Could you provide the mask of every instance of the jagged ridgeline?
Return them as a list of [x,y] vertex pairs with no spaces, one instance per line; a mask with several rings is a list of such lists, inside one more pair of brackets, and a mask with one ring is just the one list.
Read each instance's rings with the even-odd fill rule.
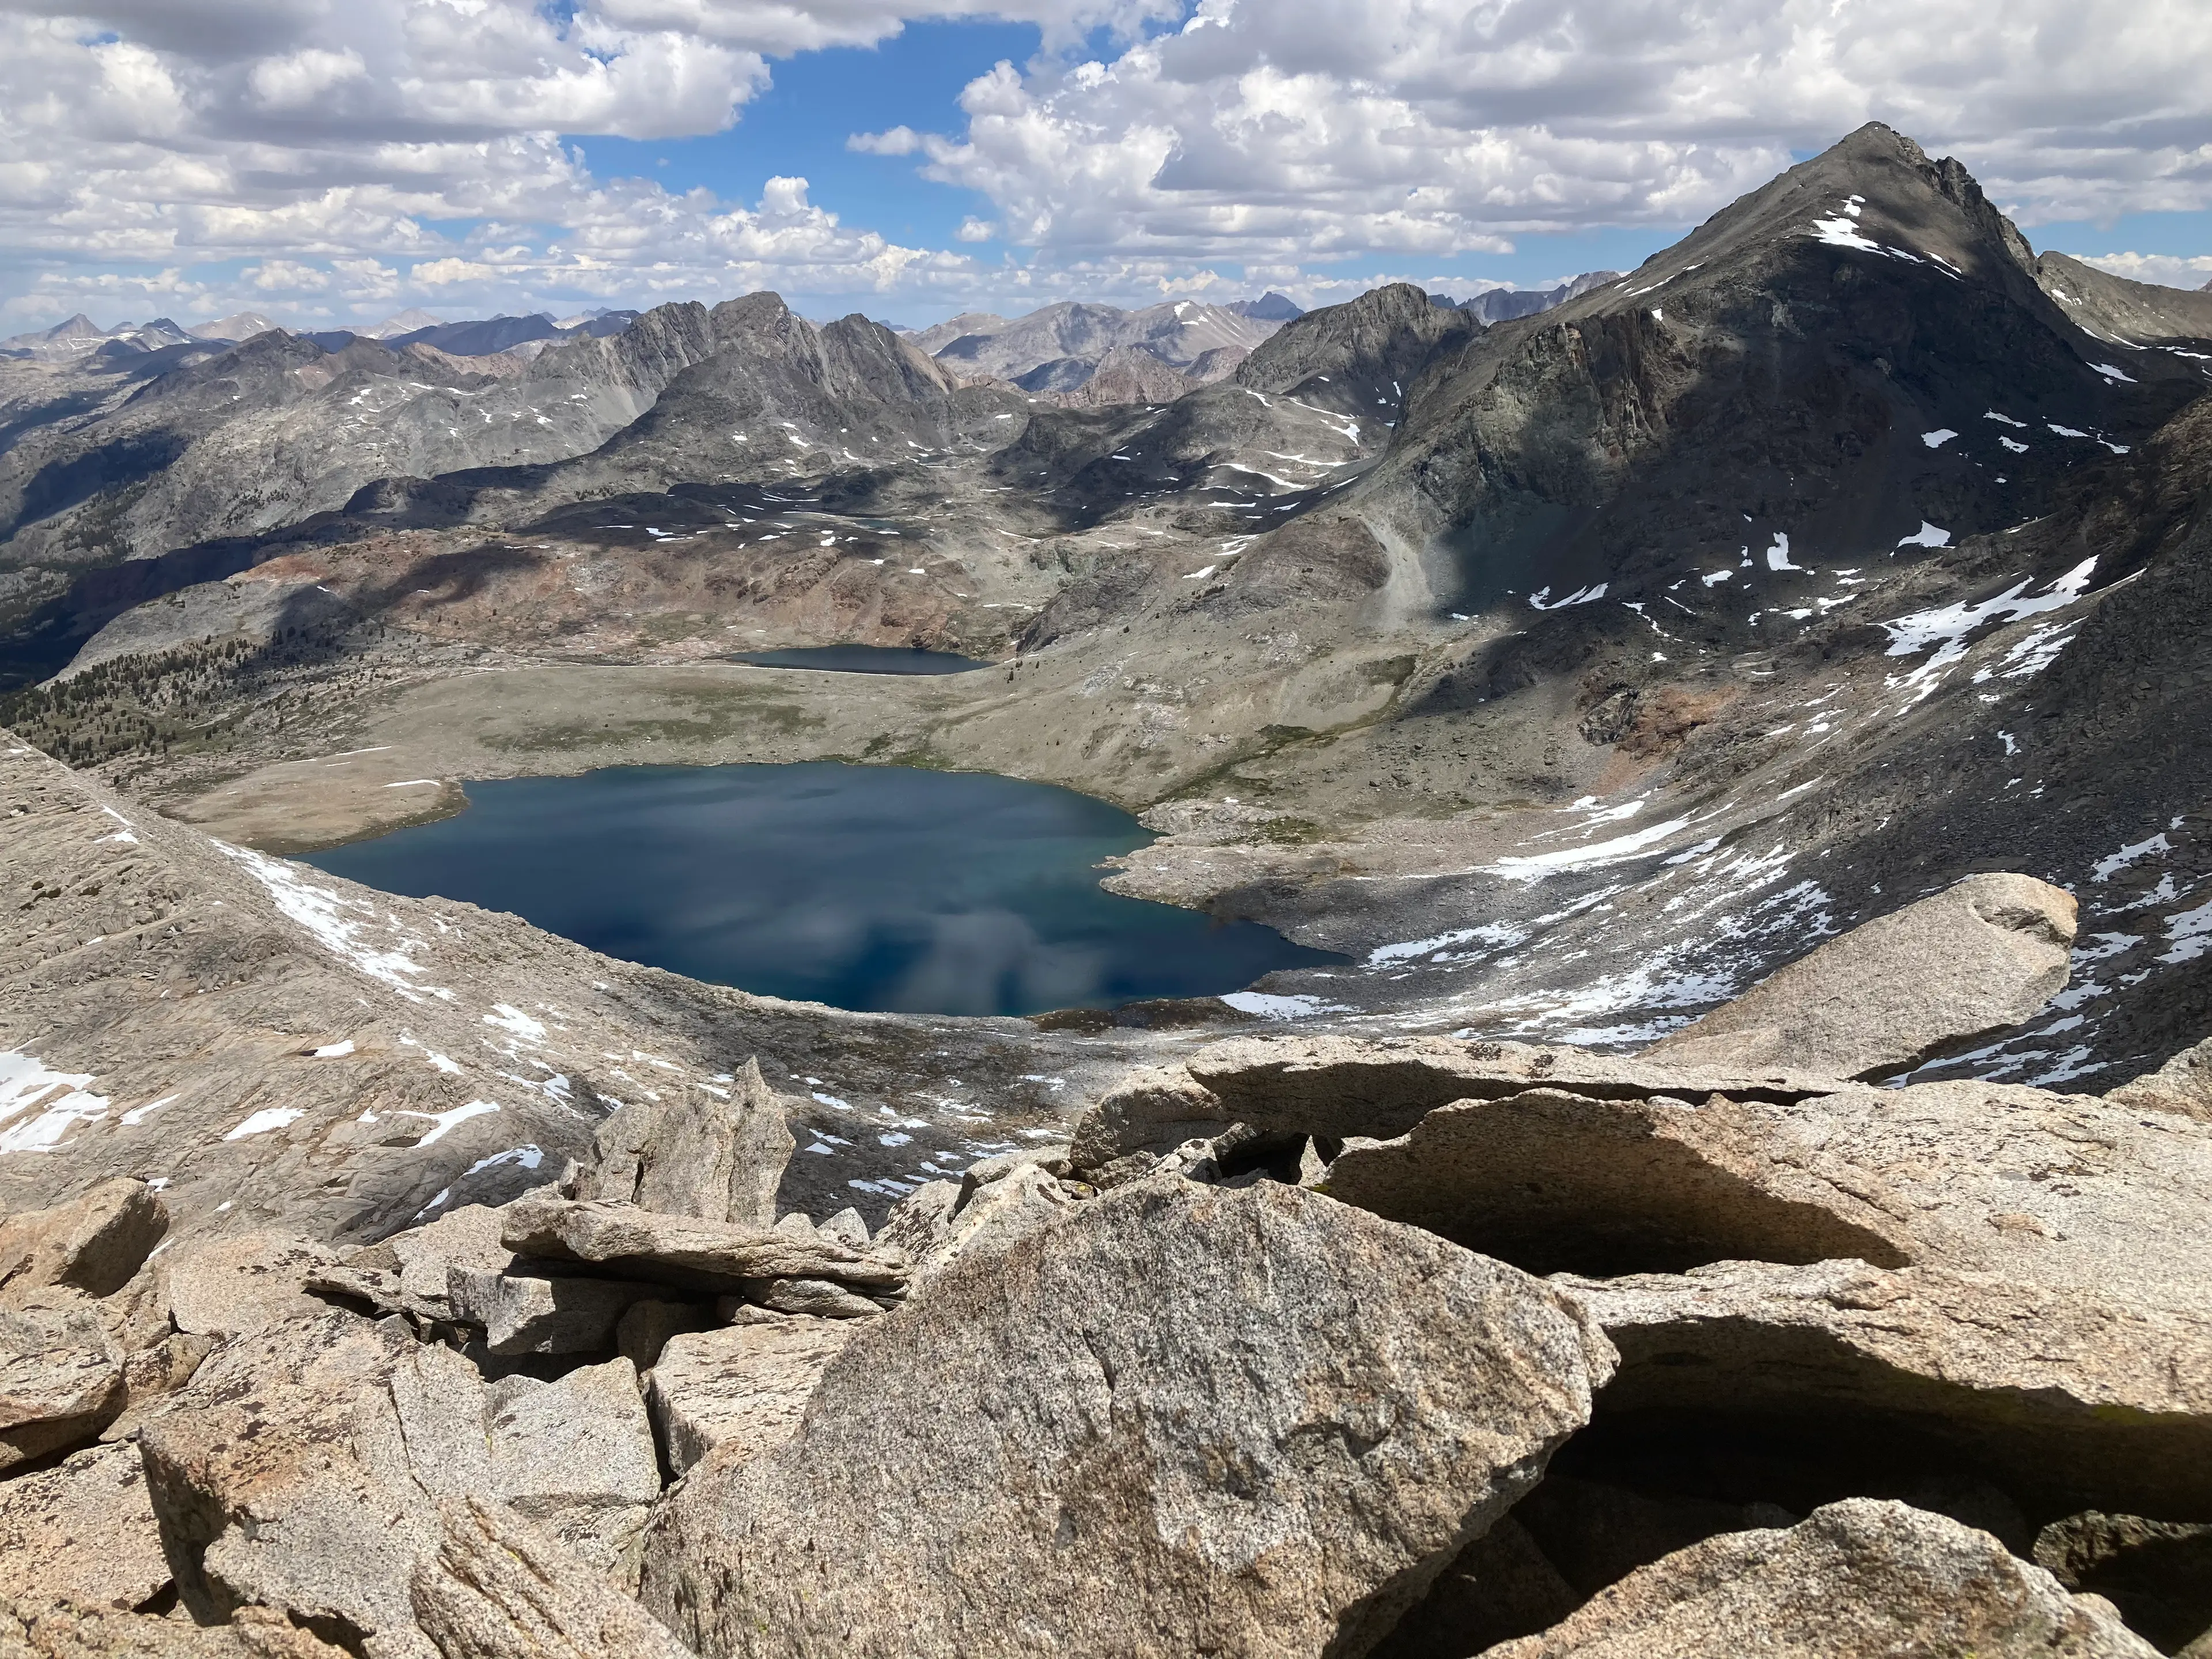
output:
[[[1086,1656],[1419,1659],[2202,1656],[2212,1647],[2212,873],[2205,852],[2212,576],[2212,295],[2134,284],[2027,243],[1961,167],[1872,125],[1731,206],[1635,271],[1454,305],[1403,284],[1306,313],[1285,300],[966,315],[925,332],[799,318],[771,294],[583,322],[396,320],[388,337],[73,323],[0,345],[0,616],[15,682],[0,726],[0,1656]],[[465,810],[464,781],[653,765],[833,760],[1006,773],[1107,796],[1157,832],[1107,879],[1340,954],[1237,993],[1012,1018],[861,1013],[761,996],[614,958],[459,899],[380,893],[283,857]],[[821,646],[922,647],[983,665],[929,678],[749,662]]]

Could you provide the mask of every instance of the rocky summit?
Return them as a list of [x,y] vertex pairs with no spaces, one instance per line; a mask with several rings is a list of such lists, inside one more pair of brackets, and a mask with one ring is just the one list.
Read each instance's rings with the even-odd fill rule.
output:
[[[966,314],[924,331],[796,316],[779,297],[308,336],[247,313],[196,330],[67,323],[0,349],[0,1659],[251,1655],[258,1659],[1551,1659],[2212,1656],[2212,296],[2128,282],[2030,244],[1965,169],[1877,124],[1773,179],[1636,270],[1454,305],[1402,283],[1307,313],[1285,300]],[[465,813],[468,785],[609,769],[828,762],[994,773],[1077,789],[1137,813],[1154,839],[1107,859],[1107,884],[1334,952],[1240,989],[982,1018],[796,1003],[629,961],[459,897],[380,891],[295,857]],[[815,672],[791,652],[916,647],[960,673]]]

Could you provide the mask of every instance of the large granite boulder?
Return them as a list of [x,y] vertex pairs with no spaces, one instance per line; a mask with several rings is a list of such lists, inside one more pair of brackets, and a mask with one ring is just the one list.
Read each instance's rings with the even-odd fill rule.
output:
[[1776,1659],[1893,1659],[1893,1655],[1974,1656],[1976,1659],[2152,1659],[2157,1650],[2124,1627],[2104,1601],[2072,1596],[2045,1571],[2014,1558],[1990,1534],[1895,1502],[1856,1498],[1824,1507],[1793,1528],[1734,1532],[1708,1540],[1633,1573],[1545,1632],[1492,1647],[1484,1659],[1711,1659],[1753,1653]]
[[858,1327],[848,1320],[773,1316],[670,1339],[650,1375],[648,1401],[670,1469],[680,1476],[715,1451],[725,1467],[750,1460],[790,1439],[826,1368],[842,1351]]
[[491,1473],[488,1492],[569,1547],[580,1559],[610,1578],[635,1586],[637,1577],[637,1543],[651,1504],[662,1492],[659,1451],[635,1370],[627,1358],[580,1367],[551,1382],[514,1374],[488,1389],[483,1407]]
[[1613,1357],[1573,1301],[1518,1271],[1291,1187],[1232,1190],[1163,1181],[1110,1193],[997,1253],[957,1263],[891,1317],[864,1323],[826,1373],[792,1440],[736,1468],[704,1462],[677,1489],[647,1537],[644,1602],[704,1656],[963,1656],[1063,1651],[1099,1656],[1361,1654],[1386,1632],[1445,1563],[1537,1479],[1551,1450],[1585,1420]]
[[[1536,1089],[1501,1100],[1462,1102],[1432,1110],[1404,1137],[1348,1143],[1328,1169],[1325,1190],[1340,1200],[1430,1231],[1535,1272],[1675,1271],[1729,1258],[1801,1263],[1844,1256],[1902,1267],[1915,1240],[1911,1228],[1807,1154],[1806,1137],[1790,1134],[1792,1115],[1808,1109],[1712,1098],[1702,1105],[1665,1097],[1634,1102],[1595,1100],[1555,1089]],[[1833,1162],[1849,1159],[1847,1143]]]
[[957,1182],[930,1182],[901,1200],[887,1216],[878,1243],[897,1250],[911,1262],[912,1283],[918,1288],[964,1255],[990,1254],[1068,1214],[1091,1188],[1059,1178],[1036,1156],[1008,1153],[979,1161]]
[[149,1603],[170,1584],[171,1575],[148,1493],[142,1459],[136,1445],[113,1444],[81,1451],[54,1466],[0,1481],[0,1596],[22,1608],[65,1605],[130,1610]]
[[1790,1099],[1832,1089],[1833,1079],[1702,1073],[1684,1066],[1646,1065],[1638,1059],[1521,1043],[1436,1037],[1358,1038],[1321,1036],[1238,1037],[1207,1045],[1178,1068],[1133,1073],[1085,1113],[1077,1127],[1071,1159],[1076,1175],[1117,1185],[1178,1143],[1171,1139],[1188,1128],[1205,1136],[1233,1121],[1261,1138],[1310,1137],[1332,1143],[1352,1137],[1385,1138],[1403,1134],[1437,1107],[1463,1100],[1498,1098],[1551,1086],[1598,1099],[1644,1099],[1658,1094],[1694,1098],[1719,1089],[1745,1098]]
[[2183,1651],[2191,1659],[2212,1656],[2212,1522],[2178,1522],[2087,1510],[2044,1526],[2033,1544],[2033,1559],[2069,1590],[2100,1595],[2117,1607],[2130,1626],[2166,1652]]
[[1228,1127],[1220,1098],[1194,1079],[1186,1066],[1141,1067],[1126,1075],[1082,1116],[1070,1151],[1071,1164],[1079,1170],[1106,1172],[1121,1159],[1157,1158],[1194,1139],[1212,1139]]
[[307,1287],[310,1277],[337,1263],[334,1251],[313,1241],[278,1232],[252,1231],[239,1234],[189,1238],[157,1257],[155,1272],[176,1328],[184,1333],[221,1338],[259,1331],[289,1320],[316,1316],[325,1306]]
[[1656,1091],[1643,1100],[1595,1099],[1577,1085],[1533,1089],[1504,1099],[1455,1103],[1390,1141],[1351,1140],[1328,1171],[1326,1191],[1540,1272],[1560,1268],[1603,1274],[1673,1270],[1727,1259],[1794,1263],[1850,1256],[1881,1266],[1936,1263],[2164,1306],[2194,1307],[2212,1296],[2212,1242],[2201,1221],[2212,1209],[2212,1139],[2189,1119],[2015,1085],[1956,1081],[1895,1089],[1837,1084],[1824,1091],[1765,1100],[1749,1091]]
[[663,1295],[662,1287],[634,1280],[581,1278],[549,1279],[457,1267],[450,1269],[446,1302],[454,1320],[483,1328],[488,1352],[495,1355],[595,1353],[614,1349],[620,1322],[632,1307]]
[[105,1182],[69,1203],[0,1218],[0,1297],[16,1299],[25,1291],[51,1286],[65,1286],[99,1298],[118,1291],[135,1276],[167,1229],[168,1218],[159,1197],[141,1181],[118,1178]]
[[2121,1085],[2106,1097],[2116,1103],[2136,1109],[2172,1112],[2212,1123],[2212,1038],[2172,1056],[2160,1068]]
[[1862,925],[1777,971],[1753,989],[1647,1049],[1644,1056],[1708,1072],[1784,1070],[1842,1078],[1879,1078],[1907,1072],[1929,1060],[1965,1050],[2031,1018],[2067,983],[2076,921],[2076,901],[2063,890],[2025,875],[1996,873],[1970,876],[1945,891]]
[[0,1309],[0,1476],[14,1468],[92,1441],[121,1413],[126,1402],[125,1358],[97,1304],[67,1291],[49,1290],[17,1309]]
[[595,1166],[580,1180],[577,1196],[631,1204],[653,1211],[761,1228],[775,1224],[776,1192],[795,1146],[781,1102],[763,1077],[757,1059],[748,1059],[725,1100],[719,1091],[670,1103],[624,1104],[599,1126],[595,1136]]
[[231,1623],[204,1627],[187,1620],[102,1608],[12,1605],[0,1597],[0,1659],[347,1659],[347,1652],[266,1608],[243,1607]]
[[436,1547],[425,1497],[489,1487],[482,1421],[482,1387],[472,1367],[448,1349],[421,1347],[402,1320],[374,1322],[327,1310],[319,1316],[268,1327],[226,1342],[141,1431],[141,1447],[183,1604],[201,1621],[220,1620],[243,1605],[264,1604],[376,1654],[426,1659],[433,1650],[415,1626],[409,1589],[413,1564]]

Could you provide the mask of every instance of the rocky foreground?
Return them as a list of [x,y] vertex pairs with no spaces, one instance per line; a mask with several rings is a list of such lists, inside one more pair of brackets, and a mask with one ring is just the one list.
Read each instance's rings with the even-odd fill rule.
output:
[[747,1063],[723,1087],[623,1103],[537,1184],[379,1233],[225,1227],[220,1208],[178,1224],[149,1182],[70,1178],[65,1200],[0,1222],[0,1655],[521,1656],[2129,1656],[2212,1651],[2212,1047],[2101,1098],[1979,1082],[1870,1084],[2030,1016],[2065,984],[2074,902],[2039,881],[1986,875],[1853,932],[1639,1057],[1444,1038],[1240,1037],[1127,1073],[1083,1111],[1070,1138],[989,1157],[867,1218],[788,1208],[797,1104]]

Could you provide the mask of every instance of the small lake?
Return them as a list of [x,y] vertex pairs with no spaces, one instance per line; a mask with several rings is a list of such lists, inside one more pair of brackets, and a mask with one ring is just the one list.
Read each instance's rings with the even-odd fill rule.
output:
[[538,926],[610,955],[753,992],[859,1010],[1000,1016],[1236,991],[1270,971],[1342,963],[1346,958],[1296,945],[1271,929],[1105,892],[1098,861],[1147,844],[1153,837],[1120,809],[1073,791],[990,775],[812,763],[790,765],[611,769],[576,776],[468,782],[470,809],[459,816],[307,856],[306,863],[388,892],[446,897],[520,915]]
[[905,675],[937,675],[966,672],[993,666],[991,663],[952,653],[912,647],[890,647],[850,644],[796,647],[734,654],[726,659],[753,665],[857,673]]

